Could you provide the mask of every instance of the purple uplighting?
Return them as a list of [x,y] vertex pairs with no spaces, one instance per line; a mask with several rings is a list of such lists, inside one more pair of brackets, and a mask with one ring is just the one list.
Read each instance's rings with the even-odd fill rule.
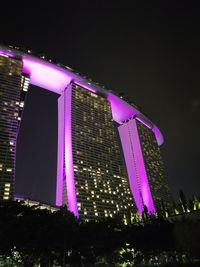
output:
[[73,72],[66,68],[62,68],[44,60],[16,50],[0,48],[0,55],[10,57],[21,56],[23,63],[23,73],[29,74],[30,78],[30,83],[44,89],[55,92],[61,96],[58,99],[58,138],[57,173],[56,196],[56,205],[59,206],[63,205],[63,196],[64,178],[66,174],[67,205],[69,210],[76,216],[79,216],[77,207],[76,192],[74,177],[72,146],[71,111],[71,86],[72,82],[93,93],[100,94],[106,96],[111,106],[113,120],[120,124],[118,128],[126,164],[131,191],[140,215],[142,215],[143,205],[146,205],[149,213],[154,213],[155,211],[147,176],[135,119],[136,119],[152,130],[159,146],[163,143],[163,136],[157,127],[152,123],[135,107],[129,104],[118,96],[95,85]]
[[[40,87],[54,92],[60,94],[65,90],[66,86],[72,82],[76,83],[82,87],[94,93],[98,93],[98,89],[86,80],[74,73],[68,70],[55,65],[48,62],[44,60],[31,56],[18,51],[12,51],[2,48],[1,47],[0,54],[12,57],[15,55],[15,52],[22,56],[23,64],[23,72],[30,74],[30,83]],[[109,92],[103,92],[108,94],[107,98],[111,105],[113,118],[115,121],[121,124],[124,121],[136,115],[142,115],[137,109],[129,104],[119,97]],[[152,124],[152,130],[156,138],[158,145],[161,145],[163,142],[163,137],[161,133],[157,127]],[[143,122],[145,121],[143,118]]]
[[135,201],[140,216],[142,215],[143,205],[147,206],[149,215],[155,213],[155,209],[150,189],[147,176],[142,153],[136,122],[133,118],[132,120],[118,127],[119,132],[122,146],[126,164],[131,191]]
[[131,106],[123,100],[113,94],[109,94],[107,98],[111,105],[113,119],[117,122],[121,124],[124,121],[137,114],[140,114],[138,110]]
[[28,56],[24,56],[23,59],[23,71],[24,73],[28,73],[30,76],[30,83],[32,84],[40,87],[54,92],[60,94],[70,82],[72,78],[73,75],[67,74],[67,71],[63,70],[60,68],[54,65],[42,60],[32,57]]
[[64,99],[64,92],[58,99],[58,138],[57,151],[58,149],[57,158],[57,177],[56,196],[56,205],[58,206],[62,206],[63,202],[63,192],[64,166],[64,123],[65,119],[64,114],[65,114],[64,105],[65,100]]
[[153,126],[151,125],[139,116],[136,116],[136,119],[146,126],[147,128],[152,129]]
[[76,193],[74,177],[73,159],[72,150],[72,143],[71,114],[71,92],[72,94],[71,83],[66,89],[64,93],[65,95],[65,103],[67,103],[65,106],[65,130],[64,128],[65,136],[65,145],[64,143],[65,149],[65,166],[66,178],[67,198],[68,210],[74,213],[75,216],[78,217],[78,210],[77,206]]
[[8,57],[12,57],[11,58],[14,56],[13,53],[12,53],[8,51],[0,50],[0,55]]
[[93,92],[91,93],[96,93],[96,90],[90,86],[87,85],[87,82],[85,83],[78,81],[74,81],[74,83],[80,86],[81,87],[82,87],[87,90]]
[[149,128],[153,128],[152,129],[155,135],[158,145],[161,145],[163,142],[163,137],[161,133],[158,128],[154,125],[152,124],[151,126],[143,117],[142,119],[143,116],[138,110],[117,96],[116,96],[113,94],[109,93],[108,97],[107,98],[111,105],[113,119],[120,124],[121,124],[126,120],[130,119],[132,117],[137,117],[137,119],[141,121],[143,124]]
[[164,139],[163,136],[158,128],[154,125],[152,129],[153,132],[156,138],[158,145],[160,146],[164,143]]
[[144,205],[146,205],[148,209],[148,212],[151,214],[155,213],[155,208],[153,202],[152,196],[151,194],[146,171],[144,161],[141,147],[138,132],[136,122],[135,120],[131,120],[130,123],[130,129],[133,147],[133,153],[135,154],[135,158],[138,172],[138,175],[140,179],[141,192],[143,200]]
[[123,150],[127,171],[129,182],[130,187],[132,195],[132,197],[133,197],[138,211],[140,215],[142,214],[143,206],[139,191],[137,179],[136,174],[137,173],[134,156],[132,149],[130,137],[128,131],[128,125],[126,124],[122,124],[124,125],[119,126],[118,129],[120,137]]

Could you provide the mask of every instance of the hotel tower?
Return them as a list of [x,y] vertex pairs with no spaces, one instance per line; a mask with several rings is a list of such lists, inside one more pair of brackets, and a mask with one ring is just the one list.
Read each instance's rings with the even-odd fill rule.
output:
[[[30,51],[23,52],[11,47],[0,46],[0,200],[7,200],[17,198],[32,199],[58,207],[66,204],[69,210],[76,216],[84,220],[96,220],[106,217],[112,217],[118,214],[122,215],[125,219],[128,212],[137,210],[141,216],[145,206],[150,214],[155,213],[162,200],[170,207],[171,195],[164,173],[164,168],[159,146],[163,144],[163,137],[157,126],[151,121],[134,105],[128,103],[112,91],[106,89],[86,79],[68,67],[56,64],[52,64],[50,60],[33,56]],[[40,177],[36,177],[32,182],[23,177],[15,178],[15,163],[17,136],[20,126],[20,122],[27,92],[32,87],[36,87],[42,90],[48,90],[58,94],[58,100],[57,104],[58,110],[57,128],[58,132],[57,149],[57,174],[54,180],[48,198],[34,189],[40,184]],[[44,177],[47,183],[48,177]]]

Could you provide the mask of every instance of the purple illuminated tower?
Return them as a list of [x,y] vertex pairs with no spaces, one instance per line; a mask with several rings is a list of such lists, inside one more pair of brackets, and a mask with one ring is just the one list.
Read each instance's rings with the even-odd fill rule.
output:
[[[114,93],[84,79],[71,69],[65,66],[61,67],[39,58],[32,56],[29,51],[25,53],[12,48],[0,47],[0,55],[13,64],[16,57],[20,66],[17,79],[23,81],[15,90],[27,89],[28,85],[51,91],[58,94],[58,114],[57,177],[51,191],[52,199],[49,204],[56,206],[67,205],[69,210],[82,219],[87,220],[113,216],[119,212],[126,219],[127,211],[136,208],[141,216],[145,205],[151,214],[155,213],[161,199],[170,203],[170,194],[163,173],[163,164],[160,154],[159,147],[163,142],[162,134],[157,127],[134,106],[129,104]],[[36,189],[33,193],[32,188],[22,190],[18,185],[24,181],[16,180],[14,196],[29,197],[45,203],[45,199],[40,198]],[[15,103],[21,102],[16,114],[17,118],[21,107],[21,113],[25,102],[20,101],[20,92],[18,98]],[[13,163],[15,158],[16,134],[13,145],[13,153],[7,153],[13,156]],[[10,80],[9,70],[4,82],[0,81],[3,85]],[[11,134],[10,122],[5,129]],[[14,175],[10,180],[11,188],[14,184]],[[11,82],[8,90],[13,90],[14,86]],[[3,109],[5,104],[1,97]],[[3,160],[0,164],[0,174],[2,164]],[[13,198],[12,194],[6,198]],[[1,70],[0,76],[4,72]],[[7,142],[6,148],[9,149]],[[11,115],[8,114],[9,120]]]

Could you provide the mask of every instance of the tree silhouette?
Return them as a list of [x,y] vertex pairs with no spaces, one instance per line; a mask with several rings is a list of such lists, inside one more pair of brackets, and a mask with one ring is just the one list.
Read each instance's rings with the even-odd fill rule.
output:
[[109,218],[99,221],[82,222],[76,219],[73,214],[68,211],[66,206],[62,207],[57,212],[51,212],[38,206],[27,207],[23,203],[11,202],[0,202],[0,256],[9,261],[7,266],[30,267],[40,264],[41,267],[64,266],[68,265],[73,266],[93,266],[101,262],[102,266],[114,266],[130,261],[133,266],[142,261],[149,264],[153,257],[158,257],[163,253],[177,257],[176,249],[181,255],[185,253],[194,258],[198,258],[200,241],[199,230],[200,226],[199,222],[198,213],[195,213],[196,217],[186,220],[169,222],[166,218],[153,216],[149,216],[147,212],[147,208],[144,208],[143,219],[145,220],[124,225],[121,216],[114,218]]

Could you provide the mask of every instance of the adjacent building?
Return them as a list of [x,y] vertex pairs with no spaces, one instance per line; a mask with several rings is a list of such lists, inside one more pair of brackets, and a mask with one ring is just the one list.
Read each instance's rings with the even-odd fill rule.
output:
[[45,60],[33,56],[29,53],[25,53],[12,48],[0,47],[0,162],[0,198],[4,200],[19,196],[48,204],[46,199],[37,193],[37,189],[33,192],[30,188],[17,186],[19,183],[23,183],[23,179],[15,181],[15,162],[17,134],[21,115],[23,110],[25,97],[29,84],[54,92],[58,94],[58,119],[57,176],[49,194],[48,202],[53,206],[61,206],[66,204],[69,210],[84,220],[89,220],[112,217],[119,213],[126,220],[129,213],[137,210],[141,216],[145,206],[150,214],[155,213],[162,200],[169,206],[172,198],[164,174],[164,168],[159,147],[163,142],[162,134],[156,126],[133,105],[129,104],[114,93],[82,77],[68,67],[53,64]]
[[26,77],[22,75],[22,61],[12,57],[2,54],[0,57],[0,200],[7,200],[14,197],[15,164],[16,146],[18,129],[24,104],[25,94],[28,88],[28,83],[26,87]]

